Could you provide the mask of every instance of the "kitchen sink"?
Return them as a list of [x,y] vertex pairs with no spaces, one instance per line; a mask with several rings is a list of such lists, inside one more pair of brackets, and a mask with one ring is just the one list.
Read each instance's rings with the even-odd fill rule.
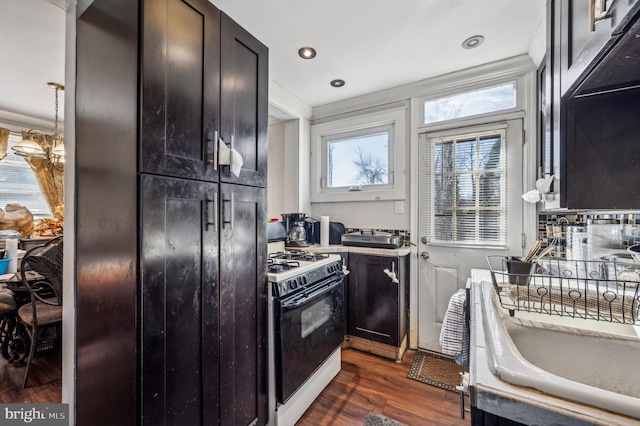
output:
[[636,368],[640,349],[639,326],[631,324],[621,324],[532,313],[517,312],[512,318],[496,299],[495,291],[491,282],[482,282],[481,298],[484,332],[487,340],[488,360],[492,371],[504,381],[517,385],[533,388],[548,394],[640,419],[640,369]]

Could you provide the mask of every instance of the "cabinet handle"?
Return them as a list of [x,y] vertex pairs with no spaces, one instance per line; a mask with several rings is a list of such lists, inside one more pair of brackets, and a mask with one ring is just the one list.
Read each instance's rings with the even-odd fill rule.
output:
[[218,170],[218,157],[219,151],[218,153],[219,143],[218,132],[214,130],[214,141],[213,158],[214,170]]
[[[216,232],[218,228],[217,224],[218,222],[218,202],[217,193],[214,193],[214,199],[209,199],[205,198],[205,231],[209,231],[209,226],[213,226]],[[213,205],[213,220],[211,223],[209,220],[209,214],[208,205],[212,203]]]
[[217,130],[213,132],[213,139],[212,137],[213,146],[212,159],[208,159],[208,163],[213,165],[215,171],[216,170],[218,169],[218,132]]
[[229,211],[230,215],[229,220],[224,220],[223,223],[225,224],[229,224],[229,229],[233,231],[233,226],[235,211],[234,213],[235,208],[234,203],[235,205],[234,198],[234,193],[232,192],[229,199],[227,200],[226,201],[223,197],[223,203],[229,203],[230,207]]

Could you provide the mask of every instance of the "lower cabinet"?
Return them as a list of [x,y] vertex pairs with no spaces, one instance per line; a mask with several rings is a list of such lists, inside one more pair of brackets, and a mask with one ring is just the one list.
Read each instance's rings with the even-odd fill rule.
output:
[[[409,271],[408,256],[396,257],[379,256],[354,253],[349,253],[349,268],[350,272],[348,291],[348,332],[351,346],[363,350],[400,360],[407,346],[408,300],[408,275]],[[384,270],[396,273],[397,284]]]
[[265,189],[188,180],[148,175],[141,176],[141,328],[140,347],[142,424],[231,424],[236,425],[267,424],[266,347],[266,234]]
[[220,199],[220,382],[220,425],[263,425],[267,423],[267,292],[266,260],[267,256],[266,217],[267,189],[228,184],[221,184]]
[[218,340],[219,305],[218,300],[218,231],[208,223],[213,213],[207,200],[213,200],[217,193],[218,184],[147,175],[141,176],[141,247],[140,251],[141,279],[140,352],[142,404],[142,424],[150,425],[169,424],[214,424],[218,422],[219,345]]

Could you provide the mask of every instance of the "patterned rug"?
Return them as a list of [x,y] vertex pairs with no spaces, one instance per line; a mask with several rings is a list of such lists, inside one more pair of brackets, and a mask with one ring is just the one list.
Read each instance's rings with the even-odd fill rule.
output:
[[408,426],[405,424],[374,412],[369,412],[367,417],[363,426]]
[[420,350],[419,349],[407,377],[427,384],[445,389],[453,392],[457,392],[455,386],[460,384],[459,372],[468,372],[468,366],[459,366],[452,358],[436,353]]

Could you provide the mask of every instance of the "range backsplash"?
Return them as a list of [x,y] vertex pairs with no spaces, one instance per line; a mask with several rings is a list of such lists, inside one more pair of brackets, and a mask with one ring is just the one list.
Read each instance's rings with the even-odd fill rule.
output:
[[[556,247],[552,253],[553,256],[560,257],[567,257],[567,250],[571,250],[575,243],[576,238],[571,236],[578,236],[578,231],[585,232],[588,225],[590,219],[617,221],[620,225],[620,229],[619,246],[620,250],[625,250],[631,245],[640,244],[640,213],[560,213],[546,214],[547,213],[538,215],[538,226],[537,239],[543,242],[546,247],[553,240]],[[583,239],[587,238],[586,233],[581,237]]]

